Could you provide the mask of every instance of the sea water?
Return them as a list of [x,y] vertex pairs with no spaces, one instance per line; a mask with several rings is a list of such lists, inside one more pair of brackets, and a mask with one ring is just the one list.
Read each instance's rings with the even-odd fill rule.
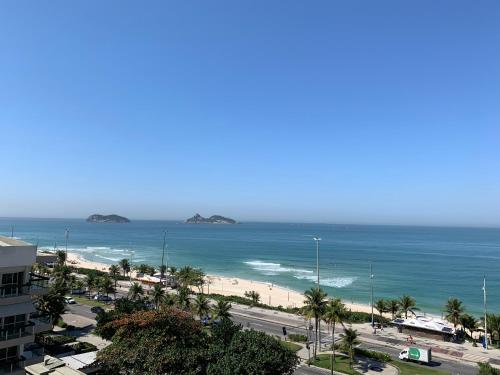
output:
[[466,228],[280,223],[243,223],[236,225],[185,224],[179,221],[133,221],[127,224],[97,224],[75,219],[17,219],[1,218],[0,223],[0,234],[9,236],[14,225],[14,236],[38,245],[43,249],[65,249],[65,228],[69,229],[68,250],[81,254],[85,259],[112,264],[123,258],[131,258],[134,264],[145,263],[158,266],[161,262],[164,230],[166,230],[166,257],[168,264],[177,266],[190,265],[201,268],[207,273],[244,278],[272,283],[302,292],[316,284],[316,244],[312,237],[321,236],[319,252],[320,270],[320,283],[330,296],[338,296],[350,302],[368,303],[370,298],[370,263],[373,268],[374,298],[397,298],[406,293],[416,299],[418,307],[425,312],[440,315],[448,297],[456,297],[463,301],[468,312],[479,316],[483,310],[483,275],[487,276],[488,308],[490,312],[500,313],[500,229],[488,228]]

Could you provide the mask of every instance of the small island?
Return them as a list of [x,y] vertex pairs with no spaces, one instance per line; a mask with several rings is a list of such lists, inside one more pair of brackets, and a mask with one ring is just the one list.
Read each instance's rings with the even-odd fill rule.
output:
[[213,215],[208,218],[205,218],[200,215],[201,214],[197,214],[192,217],[186,220],[186,223],[191,224],[237,224],[238,222],[233,219],[225,217],[218,215]]
[[114,214],[108,215],[94,214],[89,216],[86,220],[87,222],[94,223],[129,223],[130,221],[128,218],[124,217]]

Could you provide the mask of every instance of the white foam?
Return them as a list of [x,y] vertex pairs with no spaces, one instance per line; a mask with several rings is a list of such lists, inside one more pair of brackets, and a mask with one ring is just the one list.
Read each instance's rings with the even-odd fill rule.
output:
[[[349,286],[356,281],[357,277],[336,277],[330,278],[320,278],[320,284],[323,285],[335,288],[344,288]],[[309,280],[316,283],[318,277],[314,275],[298,275],[294,278],[300,279],[304,279]]]
[[119,258],[107,257],[99,254],[95,254],[96,257],[108,260],[115,262],[117,262],[121,260],[121,258]]
[[255,270],[259,271],[265,275],[275,275],[286,272],[300,274],[308,274],[313,272],[309,270],[290,268],[286,267],[282,267],[280,263],[262,262],[264,261],[255,260],[257,261],[249,261],[243,262]]

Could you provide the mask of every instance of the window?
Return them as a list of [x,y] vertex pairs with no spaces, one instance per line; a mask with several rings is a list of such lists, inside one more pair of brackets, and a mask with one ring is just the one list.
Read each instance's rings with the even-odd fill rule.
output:
[[1,284],[3,291],[3,295],[16,295],[20,293],[22,289],[22,285],[24,284],[24,272],[19,272],[15,273],[8,273],[2,275]]
[[17,352],[17,346],[14,346],[12,347],[0,349],[0,363],[14,360],[15,359],[18,357]]

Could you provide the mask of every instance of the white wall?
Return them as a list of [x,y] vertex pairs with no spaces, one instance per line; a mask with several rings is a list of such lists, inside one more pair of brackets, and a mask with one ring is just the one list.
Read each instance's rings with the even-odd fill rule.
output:
[[0,246],[0,267],[30,266],[35,263],[36,257],[36,246]]

